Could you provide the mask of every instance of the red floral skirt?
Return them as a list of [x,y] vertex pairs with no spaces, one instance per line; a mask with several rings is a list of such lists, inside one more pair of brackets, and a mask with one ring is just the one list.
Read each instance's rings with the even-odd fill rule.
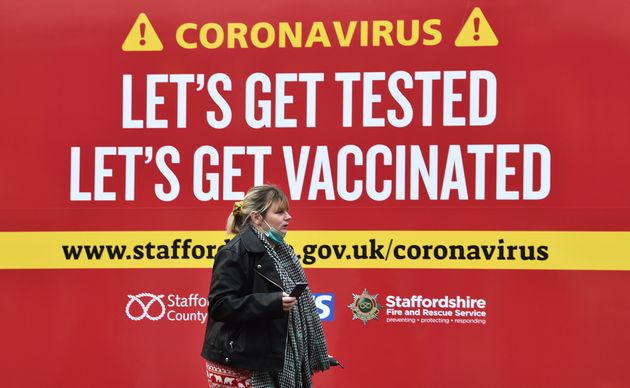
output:
[[247,388],[251,387],[251,372],[244,370],[236,370],[221,364],[209,361],[206,361],[206,372],[210,388],[221,388],[230,387]]

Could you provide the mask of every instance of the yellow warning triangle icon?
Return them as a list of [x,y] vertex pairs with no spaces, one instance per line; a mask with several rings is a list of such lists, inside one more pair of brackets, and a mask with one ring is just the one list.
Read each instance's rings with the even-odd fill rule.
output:
[[493,46],[497,46],[499,42],[495,34],[484,15],[479,7],[475,7],[466,21],[455,41],[455,46],[460,47],[472,47]]
[[163,51],[163,45],[145,13],[140,13],[122,45],[122,51]]

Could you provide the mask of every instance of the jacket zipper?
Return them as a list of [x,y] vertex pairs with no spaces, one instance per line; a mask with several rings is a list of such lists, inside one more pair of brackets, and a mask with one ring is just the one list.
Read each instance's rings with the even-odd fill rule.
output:
[[266,280],[277,287],[282,291],[284,292],[284,291],[283,287],[282,287],[275,282],[270,279],[259,271],[258,270],[254,270],[254,271]]

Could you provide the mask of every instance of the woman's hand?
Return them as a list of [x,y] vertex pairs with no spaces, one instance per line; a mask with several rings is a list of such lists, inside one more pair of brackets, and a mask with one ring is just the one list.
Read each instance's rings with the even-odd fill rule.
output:
[[283,292],[282,301],[283,306],[283,310],[286,312],[290,310],[297,303],[297,299],[295,297],[291,297],[286,293]]

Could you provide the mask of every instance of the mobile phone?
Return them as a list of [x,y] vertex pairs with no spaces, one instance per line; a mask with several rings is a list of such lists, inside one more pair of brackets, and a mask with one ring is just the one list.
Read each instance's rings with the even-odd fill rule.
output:
[[291,297],[299,298],[308,285],[308,283],[298,282],[300,283],[297,283],[289,295]]

